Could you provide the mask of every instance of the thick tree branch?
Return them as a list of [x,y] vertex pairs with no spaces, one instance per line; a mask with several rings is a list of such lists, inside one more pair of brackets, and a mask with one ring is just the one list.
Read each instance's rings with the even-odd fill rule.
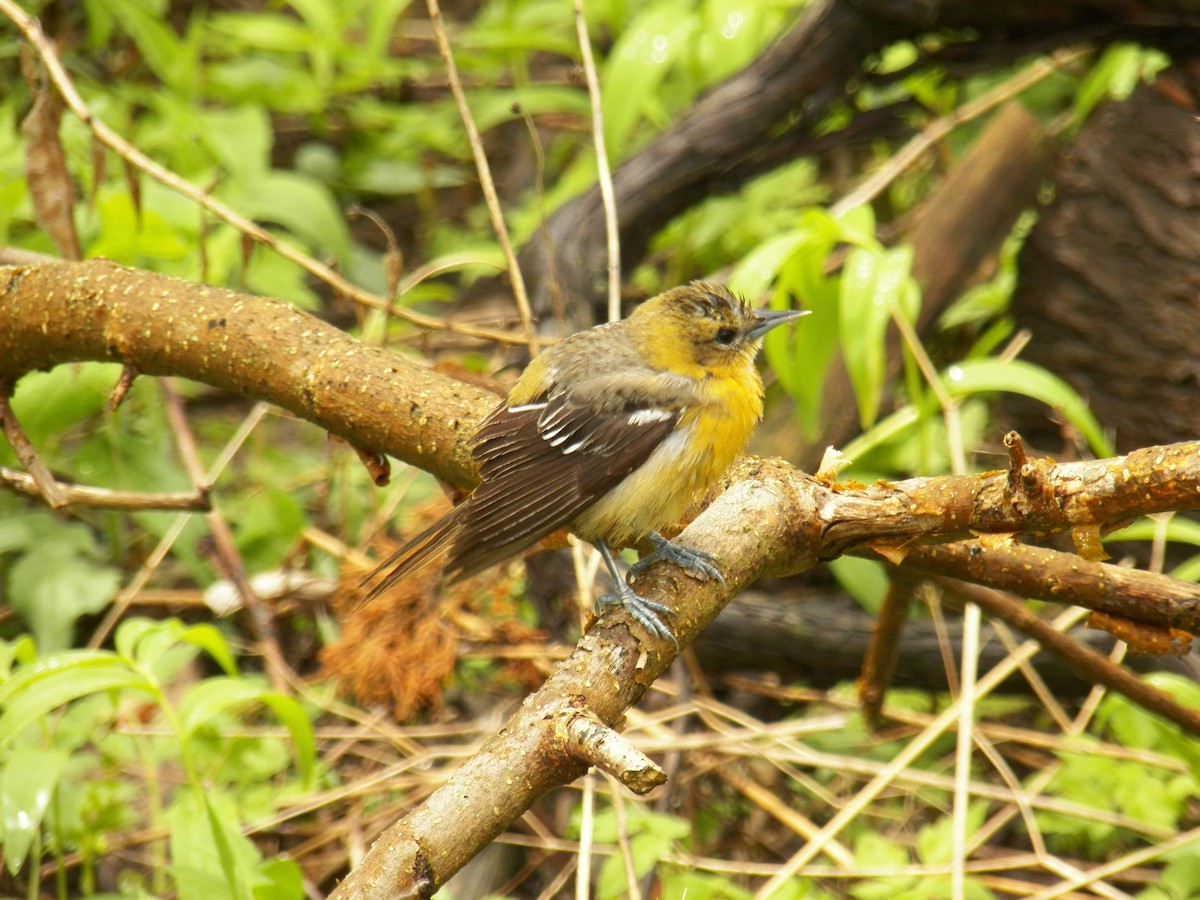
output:
[[363,448],[388,453],[458,485],[471,486],[477,478],[465,442],[472,427],[498,399],[484,390],[434,373],[430,369],[381,348],[370,347],[289,304],[119,266],[103,259],[90,261],[0,268],[0,384],[12,384],[27,372],[48,369],[60,363],[89,360],[121,362],[149,375],[177,375],[275,404]]

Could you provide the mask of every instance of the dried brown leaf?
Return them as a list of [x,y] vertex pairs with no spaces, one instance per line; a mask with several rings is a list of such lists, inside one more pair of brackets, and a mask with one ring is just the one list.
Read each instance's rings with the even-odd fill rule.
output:
[[73,220],[73,209],[77,199],[76,187],[67,168],[66,157],[59,139],[59,130],[64,106],[57,93],[31,74],[32,66],[25,66],[26,74],[34,99],[32,108],[21,124],[22,133],[26,136],[25,161],[26,176],[35,219],[38,225],[51,239],[65,258],[76,260],[83,258],[81,248]]

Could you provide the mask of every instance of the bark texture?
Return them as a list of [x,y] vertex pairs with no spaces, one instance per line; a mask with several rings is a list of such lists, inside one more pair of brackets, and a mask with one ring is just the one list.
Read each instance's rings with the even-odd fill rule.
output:
[[[1018,323],[1033,333],[1023,357],[1063,376],[1087,399],[1100,421],[1115,426],[1116,446],[1122,450],[1200,435],[1200,350],[1196,347],[1200,326],[1200,131],[1195,127],[1200,95],[1200,63],[1193,62],[1162,74],[1155,84],[1140,86],[1127,102],[1107,104],[1093,116],[1054,169],[1055,200],[1044,209],[1019,259],[1019,287],[1012,307]],[[1054,425],[1030,405],[1013,402],[1016,428],[1037,444],[1055,447],[1059,442]]]
[[461,486],[472,486],[478,479],[465,441],[474,425],[498,402],[495,394],[444,376],[383,348],[369,346],[287,303],[137,270],[99,259],[82,262],[0,267],[0,385],[11,387],[22,374],[80,360],[120,362],[148,375],[175,375],[276,404],[360,447],[390,454]]

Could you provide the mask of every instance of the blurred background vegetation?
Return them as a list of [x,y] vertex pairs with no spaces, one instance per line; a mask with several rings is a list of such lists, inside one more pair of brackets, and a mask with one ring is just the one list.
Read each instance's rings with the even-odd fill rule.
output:
[[[428,579],[363,620],[344,619],[364,549],[412,530],[442,501],[431,477],[402,469],[381,491],[351,452],[301,421],[202,385],[139,379],[118,410],[106,405],[120,367],[87,363],[26,376],[12,405],[38,452],[61,480],[152,493],[191,490],[169,406],[180,403],[238,562],[268,605],[292,678],[271,684],[214,536],[213,514],[75,509],[62,516],[14,493],[0,492],[0,786],[5,896],[324,897],[385,823],[423,797],[539,678],[578,630],[578,615],[548,602],[564,592],[561,560],[513,567],[438,597]],[[1089,158],[1088,128],[1139,131],[1118,117],[1138,96],[1150,104],[1195,85],[1181,50],[1152,30],[1061,27],[1014,13],[1008,54],[978,49],[989,24],[912,31],[845,63],[850,77],[793,101],[794,115],[753,136],[764,152],[686,190],[666,182],[662,223],[626,247],[622,295],[628,305],[691,277],[719,277],[758,302],[809,307],[817,314],[767,343],[771,411],[754,448],[811,467],[827,442],[843,447],[858,481],[1002,467],[999,436],[1015,423],[1062,459],[1195,435],[1127,421],[1095,401],[1113,357],[1051,369],[1062,343],[1016,358],[1039,341],[1013,294],[1035,315],[1064,301],[1021,274],[1031,237],[1067,194],[1054,174]],[[90,0],[30,4],[91,111],[149,157],[366,290],[451,320],[516,331],[517,315],[427,10],[406,0]],[[852,657],[833,675],[676,673],[629,722],[634,740],[674,760],[672,787],[637,803],[596,781],[601,797],[583,813],[575,790],[547,800],[446,896],[553,897],[573,891],[582,816],[605,855],[591,871],[595,896],[746,897],[801,840],[772,798],[819,825],[944,704],[954,682],[906,683],[888,696],[889,726],[871,732],[855,709]],[[1200,744],[1124,700],[1054,683],[1048,697],[1021,687],[977,706],[978,734],[1005,747],[975,765],[981,788],[971,806],[969,897],[1026,895],[1098,863],[1119,861],[1099,897],[1200,898],[1200,849],[1176,838],[1200,824]],[[70,184],[29,165],[49,144],[26,124],[44,77],[16,27],[0,25],[0,246],[64,257],[74,253],[288,300],[350,331],[503,388],[524,360],[505,346],[417,329],[351,301],[96,143],[87,124],[68,112],[57,129]],[[554,231],[546,223],[597,182],[590,110],[571,7],[561,0],[489,0],[446,4],[446,27],[513,238],[527,260]],[[658,142],[716,86],[754,64],[813,10],[804,0],[664,0],[588,2],[585,16],[602,89],[605,145],[612,166],[674,151]],[[843,872],[802,871],[776,897],[949,897],[951,736],[943,735],[843,835]],[[1014,103],[1037,146],[1029,196],[991,198],[1014,208],[979,260],[924,307],[918,216]],[[887,585],[881,565],[846,558],[816,580],[816,591],[869,620]],[[556,295],[536,264],[533,295],[543,331],[568,330],[602,319],[603,279],[587,270],[593,290]],[[1131,525],[1120,553],[1169,541],[1177,577],[1200,576],[1197,528],[1178,521]],[[38,192],[74,191],[67,224],[47,220]],[[922,620],[943,637],[916,653],[955,657],[938,604]],[[1187,703],[1200,702],[1195,684],[1177,674],[1152,676]],[[1155,179],[1157,159],[1141,156],[1114,175]],[[1155,278],[1145,272],[1124,289],[1152,308]],[[764,585],[766,607],[795,601],[796,585]],[[684,731],[712,738],[696,755],[671,750]],[[1175,351],[1142,347],[1159,371],[1172,372]],[[1099,315],[1070,314],[1081,346]],[[1136,256],[1137,228],[1105,245]],[[897,322],[916,327],[920,343],[897,341]],[[712,130],[739,128],[714,114]]]

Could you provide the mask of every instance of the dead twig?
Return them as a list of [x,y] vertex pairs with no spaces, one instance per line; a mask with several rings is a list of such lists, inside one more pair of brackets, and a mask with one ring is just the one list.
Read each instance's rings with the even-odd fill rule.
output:
[[936,578],[937,582],[948,591],[961,595],[1035,640],[1047,649],[1058,654],[1081,677],[1119,692],[1145,708],[1160,715],[1194,735],[1200,735],[1200,711],[1189,709],[1175,702],[1166,692],[1154,687],[1111,661],[1104,655],[1082,646],[1049,626],[1018,599],[997,590],[944,578]]
[[[84,506],[99,509],[127,511],[148,510],[172,510],[204,512],[211,508],[210,498],[205,491],[148,494],[77,485],[58,482],[57,486],[67,504]],[[0,482],[6,487],[29,496],[45,497],[31,475],[0,466]]]
[[1033,599],[1076,605],[1141,623],[1195,633],[1200,631],[1200,586],[1153,572],[1086,560],[1074,554],[1012,542],[990,547],[983,541],[962,541],[939,546],[913,548],[899,567],[914,573],[947,575]]
[[[205,515],[222,573],[235,584],[246,608],[250,622],[266,664],[266,670],[274,690],[281,693],[289,693],[290,671],[279,645],[273,617],[250,584],[245,568],[228,523],[218,507],[214,505]],[[197,490],[206,491],[211,488],[202,465],[182,401],[167,379],[159,380],[167,420],[174,436],[184,468]]]
[[446,33],[438,0],[427,0],[427,7],[439,50],[446,68],[449,85],[469,143],[493,229],[502,250],[530,355],[535,357],[541,346],[535,327],[524,280],[511,241],[480,134],[470,111]]
[[529,338],[460,324],[449,323],[441,318],[422,314],[396,305],[349,282],[335,270],[277,238],[268,231],[148,157],[118,134],[94,114],[77,90],[50,40],[44,33],[38,20],[23,10],[11,0],[0,0],[0,10],[17,28],[45,66],[47,76],[67,106],[93,134],[98,142],[113,151],[130,166],[191,200],[244,235],[294,263],[338,292],[365,306],[382,310],[421,328],[440,330],[503,343],[528,343]]
[[15,415],[10,403],[11,389],[0,389],[0,427],[22,464],[28,472],[37,494],[53,509],[61,509],[69,502],[63,489],[49,469],[41,459]]

